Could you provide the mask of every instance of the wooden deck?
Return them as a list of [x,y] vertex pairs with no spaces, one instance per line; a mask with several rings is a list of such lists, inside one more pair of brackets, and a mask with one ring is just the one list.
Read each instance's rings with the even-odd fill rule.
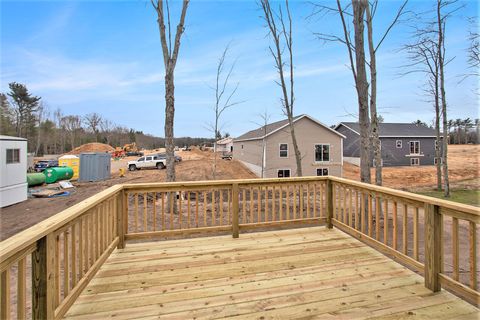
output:
[[222,318],[227,317],[250,319],[313,319],[363,319],[367,318],[396,319],[478,319],[479,310],[466,302],[443,290],[435,294],[425,288],[423,278],[341,231],[322,227],[244,234],[237,239],[225,236],[132,244],[128,244],[126,248],[114,251],[66,314],[68,319],[99,319],[104,318],[127,319],[167,318],[178,319]]

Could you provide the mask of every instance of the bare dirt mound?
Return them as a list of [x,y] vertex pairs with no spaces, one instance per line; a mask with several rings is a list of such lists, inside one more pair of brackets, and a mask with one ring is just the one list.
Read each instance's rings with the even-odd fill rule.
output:
[[75,155],[88,152],[113,152],[115,149],[109,145],[101,143],[88,143],[78,147],[67,153],[65,154],[70,155]]

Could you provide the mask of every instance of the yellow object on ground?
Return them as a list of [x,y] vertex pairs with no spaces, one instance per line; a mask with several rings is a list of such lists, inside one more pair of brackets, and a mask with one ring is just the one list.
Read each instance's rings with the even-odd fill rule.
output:
[[72,155],[66,155],[64,156],[63,156],[58,159],[59,165],[60,166],[67,166],[72,168],[73,170],[73,176],[70,180],[77,180],[79,176],[80,161],[79,157]]
[[124,177],[125,175],[125,168],[119,168],[119,173],[120,177]]

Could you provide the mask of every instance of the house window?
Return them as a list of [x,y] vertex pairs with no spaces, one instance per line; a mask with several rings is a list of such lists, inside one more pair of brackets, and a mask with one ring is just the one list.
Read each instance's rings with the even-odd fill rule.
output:
[[315,147],[315,160],[316,162],[329,161],[330,159],[330,145],[326,144],[316,144]]
[[434,165],[437,165],[438,163],[442,164],[442,158],[435,157],[434,160]]
[[419,158],[411,158],[410,161],[411,166],[417,166],[421,163],[419,163]]
[[316,171],[316,175],[319,176],[327,176],[329,175],[329,171],[328,168],[317,168]]
[[285,178],[290,177],[290,169],[282,169],[278,170],[278,178]]
[[420,142],[418,141],[410,141],[410,154],[420,154]]
[[11,164],[20,163],[20,149],[6,149],[6,162],[7,164]]
[[283,144],[283,143],[279,145],[279,157],[284,158],[288,157],[288,144]]
[[402,148],[403,144],[402,146],[402,140],[396,140],[396,148]]

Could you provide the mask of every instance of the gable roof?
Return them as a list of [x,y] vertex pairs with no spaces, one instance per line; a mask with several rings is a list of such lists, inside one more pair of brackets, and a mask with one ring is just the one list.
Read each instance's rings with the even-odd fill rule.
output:
[[231,142],[232,142],[233,138],[229,137],[228,137],[221,139],[216,142],[217,146],[219,144],[227,144]]
[[[437,137],[434,129],[427,127],[423,125],[419,125],[411,123],[379,123],[379,138],[392,137]],[[359,135],[360,129],[360,125],[356,122],[340,122],[335,128],[336,131],[341,125],[351,130],[355,133]]]
[[[288,118],[280,121],[274,122],[261,127],[254,130],[249,131],[233,140],[237,141],[254,140],[262,139],[269,136],[274,133],[288,126],[289,125]],[[294,123],[298,121],[303,118],[307,118],[319,125],[345,139],[345,136],[338,132],[332,129],[319,121],[308,115],[303,114],[298,116],[293,117],[293,121]]]

